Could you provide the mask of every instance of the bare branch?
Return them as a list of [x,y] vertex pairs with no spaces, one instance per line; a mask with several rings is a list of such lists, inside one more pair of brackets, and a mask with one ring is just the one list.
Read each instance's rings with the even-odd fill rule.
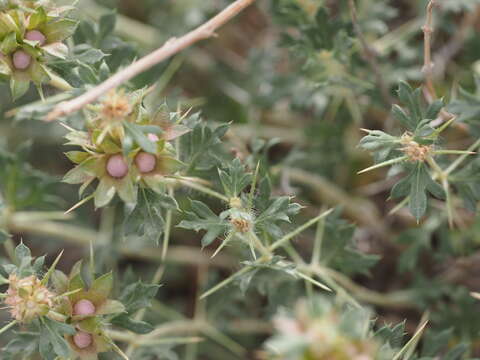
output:
[[425,76],[425,89],[426,97],[430,100],[437,98],[436,92],[433,83],[433,69],[434,65],[432,62],[431,50],[431,46],[432,34],[434,30],[433,25],[433,10],[436,5],[436,0],[430,0],[427,6],[426,22],[422,29],[424,33],[424,61],[423,72]]
[[47,116],[46,120],[51,121],[79,110],[88,104],[94,101],[110,90],[117,87],[150,68],[199,41],[215,36],[215,31],[226,23],[255,1],[256,0],[237,0],[210,20],[196,29],[179,38],[173,38],[167,41],[162,47],[140,59],[114,75],[102,83],[76,98],[69,101],[58,104]]

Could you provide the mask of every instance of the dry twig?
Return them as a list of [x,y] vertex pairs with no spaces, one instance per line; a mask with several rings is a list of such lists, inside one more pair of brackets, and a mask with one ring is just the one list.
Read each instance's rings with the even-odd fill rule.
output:
[[88,91],[82,95],[69,101],[58,104],[47,116],[46,120],[51,121],[79,110],[88,104],[94,101],[110,90],[117,87],[157,64],[167,59],[192,45],[197,42],[215,36],[215,31],[226,23],[255,1],[256,0],[237,0],[210,20],[196,29],[179,38],[173,38],[167,41],[162,47],[140,59],[114,75],[104,82]]
[[427,12],[425,25],[422,28],[424,35],[424,61],[423,72],[425,76],[425,89],[426,97],[431,100],[437,97],[435,89],[433,83],[433,71],[434,65],[432,61],[431,50],[431,45],[433,30],[433,10],[436,5],[436,0],[430,0],[427,6]]

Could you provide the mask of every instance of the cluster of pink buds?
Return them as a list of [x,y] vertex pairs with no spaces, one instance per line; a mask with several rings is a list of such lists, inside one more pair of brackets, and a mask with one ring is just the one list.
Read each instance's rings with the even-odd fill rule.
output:
[[20,322],[27,323],[38,317],[46,315],[53,305],[53,301],[55,294],[49,291],[36,276],[32,275],[26,278],[20,279],[13,273],[9,278],[9,286],[5,300],[5,304],[9,306],[10,312],[13,318]]

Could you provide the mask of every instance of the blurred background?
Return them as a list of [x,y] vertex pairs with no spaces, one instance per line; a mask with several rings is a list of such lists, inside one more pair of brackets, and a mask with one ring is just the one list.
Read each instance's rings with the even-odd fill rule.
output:
[[[202,42],[134,79],[134,86],[139,87],[160,83],[152,98],[160,103],[166,98],[171,107],[193,108],[213,123],[232,123],[225,140],[227,150],[241,159],[257,153],[271,166],[276,194],[291,195],[305,207],[295,220],[298,224],[330,206],[340,206],[344,218],[357,226],[354,235],[355,247],[362,252],[380,258],[375,266],[366,272],[353,274],[343,270],[360,288],[362,300],[376,309],[380,322],[397,323],[407,319],[407,330],[413,331],[427,306],[431,312],[432,328],[452,328],[456,339],[472,343],[470,354],[480,356],[480,307],[468,292],[480,290],[479,220],[476,214],[463,210],[464,227],[449,231],[443,212],[433,212],[420,228],[406,209],[387,215],[398,203],[386,200],[396,176],[385,177],[382,171],[357,176],[358,171],[372,164],[371,156],[357,147],[362,134],[359,128],[396,130],[389,114],[398,82],[405,79],[413,85],[422,84],[423,34],[421,27],[425,21],[426,0],[358,0],[357,5],[359,24],[377,60],[376,69],[372,69],[354,33],[347,1],[313,0],[272,0],[258,2],[220,30],[218,38]],[[198,234],[174,227],[168,261],[158,299],[146,317],[155,322],[193,317],[205,311],[219,333],[195,350],[198,359],[252,359],[272,330],[268,319],[279,305],[289,306],[303,286],[267,279],[245,295],[232,287],[213,296],[202,310],[196,300],[202,290],[218,282],[238,266],[237,253],[242,250],[231,247],[211,260],[213,246],[201,251]],[[115,31],[99,35],[96,46],[109,56],[105,59],[113,71],[158,47],[171,37],[180,35],[201,24],[232,2],[225,0],[80,0],[76,14],[83,22],[74,38],[78,43],[87,32],[98,31],[99,19],[113,10],[118,13]],[[147,282],[157,267],[162,250],[139,238],[129,241],[122,240],[120,208],[116,205],[93,212],[93,204],[85,204],[69,222],[40,221],[35,229],[20,221],[13,228],[15,242],[22,240],[38,255],[48,254],[48,261],[52,261],[61,249],[66,250],[58,266],[67,272],[74,262],[88,254],[88,238],[96,236],[98,268],[115,269],[125,277],[131,270]],[[18,161],[2,149],[5,167],[0,172],[10,185],[19,188],[25,183],[31,193],[26,201],[19,205],[20,210],[65,210],[79,200],[76,187],[58,182],[72,165],[63,154],[69,147],[63,147],[65,130],[61,126],[34,121],[14,121],[6,114],[14,108],[3,83],[0,92],[0,144],[18,157]],[[475,76],[480,75],[480,2],[476,0],[443,0],[436,11],[433,50],[436,88],[447,100],[456,99],[460,86],[474,93]],[[445,141],[466,149],[473,138],[460,126],[450,131]],[[413,304],[397,304],[387,295],[406,288],[415,293]],[[297,238],[296,245],[301,254],[309,251],[313,233],[306,232]],[[172,358],[188,359],[193,350],[187,346],[165,350]],[[25,104],[37,99],[34,89],[20,101]],[[189,192],[178,192],[178,201],[186,204]],[[264,289],[269,286],[278,288],[279,299]],[[229,340],[231,336],[249,351],[245,353]],[[0,310],[0,322],[7,321],[8,313]],[[175,213],[174,224],[181,222],[181,214]],[[321,6],[328,9],[328,17],[318,10]],[[27,167],[24,174],[25,160],[40,174]],[[213,208],[219,205],[205,197]],[[2,335],[0,346],[9,338]]]

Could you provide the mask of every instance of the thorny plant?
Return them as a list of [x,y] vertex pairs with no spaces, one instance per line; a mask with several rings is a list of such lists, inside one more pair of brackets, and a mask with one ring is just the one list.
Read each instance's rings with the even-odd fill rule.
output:
[[[78,185],[78,200],[71,207],[57,194],[59,180],[27,165],[29,142],[17,146],[15,153],[0,150],[0,241],[9,260],[2,258],[0,274],[0,298],[10,319],[0,330],[2,336],[9,334],[1,355],[6,360],[43,358],[55,360],[92,359],[178,359],[176,347],[183,345],[185,359],[219,358],[208,353],[210,342],[219,345],[235,358],[246,358],[249,342],[229,336],[240,329],[239,320],[245,320],[246,333],[262,332],[271,335],[262,345],[255,343],[251,353],[259,359],[306,360],[346,360],[473,359],[475,348],[466,344],[475,330],[454,328],[465,313],[440,317],[446,306],[441,297],[460,302],[466,311],[474,307],[478,293],[454,286],[449,274],[426,280],[421,271],[409,290],[374,291],[354,281],[370,275],[381,258],[357,246],[355,227],[341,217],[343,213],[372,228],[376,236],[391,236],[366,201],[361,204],[318,175],[311,176],[290,166],[298,153],[273,167],[268,154],[277,142],[243,140],[238,124],[206,122],[204,115],[194,109],[198,103],[177,95],[158,101],[184,59],[176,54],[197,42],[214,37],[219,29],[256,0],[236,0],[201,26],[181,37],[173,38],[147,56],[138,59],[136,50],[115,34],[116,30],[143,44],[151,28],[110,12],[96,22],[78,20],[82,2],[65,6],[49,0],[27,1],[0,0],[0,79],[7,81],[13,101],[28,96],[31,82],[37,87],[41,100],[7,112],[17,120],[53,120],[52,129],[65,131],[66,156],[74,166],[63,176],[63,183]],[[480,197],[477,141],[466,147],[451,146],[447,133],[458,128],[478,136],[479,95],[461,90],[461,97],[447,101],[449,93],[439,100],[432,52],[435,0],[427,2],[424,27],[422,85],[415,89],[404,80],[398,84],[398,105],[391,91],[396,81],[381,72],[380,56],[397,57],[390,52],[395,42],[386,35],[371,46],[364,30],[379,34],[396,12],[387,4],[378,4],[378,13],[367,13],[353,0],[334,5],[308,0],[272,0],[273,18],[282,25],[281,45],[290,48],[298,73],[295,79],[284,77],[276,82],[279,91],[257,84],[272,74],[273,59],[284,67],[274,51],[253,55],[252,108],[285,102],[285,94],[292,93],[290,108],[307,108],[309,113],[321,113],[327,122],[335,118],[343,105],[356,127],[364,122],[362,100],[370,96],[391,108],[391,118],[381,130],[367,130],[359,146],[373,153],[375,164],[359,173],[389,167],[387,183],[393,199],[403,199],[389,212],[396,215],[406,204],[419,226],[399,239],[413,245],[400,256],[399,270],[414,270],[423,249],[433,248],[431,237],[446,220],[450,228],[466,226],[459,199],[473,212]],[[198,264],[197,294],[190,319],[156,299],[169,263]],[[15,246],[18,234],[58,238],[88,247],[88,261],[79,261],[65,273],[57,269],[67,254],[60,253],[48,268],[45,257],[34,258],[22,240]],[[324,206],[303,223],[293,219],[307,210],[289,195],[291,178],[316,188]],[[407,328],[407,322],[393,325],[374,322],[374,307],[417,310],[417,329]],[[131,269],[122,272],[117,261],[123,256],[159,263],[149,284],[141,281]],[[101,218],[99,232],[68,222],[73,215],[89,211],[90,201]],[[200,231],[202,252],[170,244],[174,229],[189,237]],[[154,66],[175,55],[157,81],[138,81],[137,74],[154,74]],[[298,246],[292,240],[315,229],[311,246]],[[237,269],[227,276],[209,276],[212,268]],[[235,85],[223,85],[232,96],[246,97]],[[252,294],[265,295],[269,306],[264,308]],[[249,319],[242,319],[253,305],[261,309]],[[444,260],[450,249],[444,249],[432,260]],[[397,254],[399,248],[386,241],[386,248]],[[459,2],[459,10],[469,10],[472,4]],[[401,63],[419,58],[399,55]],[[236,145],[232,155],[227,151],[226,142]],[[423,336],[430,321],[437,327]],[[86,8],[97,9],[99,5],[85,1]],[[278,174],[284,194],[277,194]],[[441,287],[428,293],[424,285]],[[117,22],[131,30],[114,29]],[[365,69],[375,83],[364,78]],[[474,20],[467,16],[465,22],[469,27]],[[457,8],[447,0],[443,6]],[[331,152],[332,160],[342,154]],[[407,329],[412,335],[404,341]]]

